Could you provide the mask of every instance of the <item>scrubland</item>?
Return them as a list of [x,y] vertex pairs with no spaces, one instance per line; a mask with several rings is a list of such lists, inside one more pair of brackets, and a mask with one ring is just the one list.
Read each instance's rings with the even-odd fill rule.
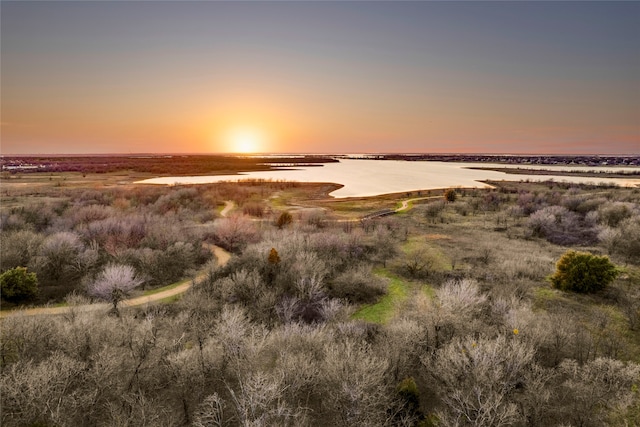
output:
[[[436,194],[414,193],[359,200],[332,201],[325,196],[335,185],[262,182],[176,187],[85,184],[44,185],[37,187],[3,187],[1,271],[23,266],[37,275],[39,292],[34,300],[3,304],[3,310],[30,304],[65,303],[70,311],[61,316],[28,316],[17,312],[2,320],[1,357],[2,425],[63,426],[233,426],[564,426],[639,425],[640,417],[640,190],[554,183],[495,183],[492,190],[456,189],[456,197],[414,200],[409,210],[391,216],[361,221],[367,213],[396,207],[403,200]],[[110,265],[132,266],[146,289],[164,286],[203,271],[208,277],[176,300],[113,312],[81,312],[75,307],[92,302],[87,290]],[[548,279],[559,257],[569,248],[608,255],[621,272],[605,290],[592,294],[577,294],[553,289]],[[219,266],[206,245],[215,244],[234,254],[228,263]],[[219,213],[227,200],[236,206],[226,218]],[[284,212],[291,214],[291,221],[281,220]]]

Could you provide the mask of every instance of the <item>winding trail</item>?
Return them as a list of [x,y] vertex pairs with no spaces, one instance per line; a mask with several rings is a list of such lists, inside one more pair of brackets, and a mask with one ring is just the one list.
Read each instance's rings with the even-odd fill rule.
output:
[[[90,312],[102,310],[109,310],[112,304],[108,303],[96,303],[77,306],[45,307],[39,307],[27,309],[20,309],[4,311],[0,312],[0,319],[13,315],[22,316],[53,315],[59,315],[74,312]],[[195,284],[197,285],[207,278],[208,271],[202,270],[191,280],[172,288],[149,295],[144,295],[124,300],[120,302],[120,307],[133,307],[147,304],[158,301],[184,293]],[[225,266],[231,257],[231,254],[219,246],[207,244],[207,247],[212,251],[218,262],[218,266]],[[225,201],[225,206],[221,212],[221,216],[226,217],[235,206],[232,201]]]
[[[74,312],[90,312],[102,310],[107,311],[111,307],[111,303],[96,303],[77,306],[45,307],[38,307],[27,309],[20,309],[4,311],[0,312],[0,319],[13,315],[35,316],[40,315],[59,315]],[[200,283],[207,278],[208,271],[200,271],[193,279],[172,288],[149,295],[144,295],[124,300],[120,303],[120,307],[132,307],[144,305],[182,294],[195,285]],[[217,259],[218,265],[223,266],[227,264],[230,259],[231,254],[216,245],[209,244],[207,245]],[[410,203],[420,200],[443,198],[441,196],[428,196],[403,200],[400,207],[395,209],[395,213],[408,211],[411,207]],[[225,206],[220,212],[221,217],[227,217],[236,206],[233,201],[225,201]]]
[[420,200],[437,199],[443,199],[443,196],[439,195],[437,196],[428,196],[415,198],[404,200],[401,203],[401,207],[395,209],[396,214],[397,213],[407,211],[410,209],[410,203]]
[[225,205],[223,209],[221,210],[220,215],[223,217],[227,217],[230,211],[234,208],[235,208],[235,203],[232,201],[224,201]]
[[[176,287],[149,295],[145,295],[125,300],[120,303],[122,307],[130,307],[142,305],[178,295],[185,292],[195,284],[199,284],[206,279],[208,272],[201,272],[192,279]],[[214,254],[218,261],[218,265],[223,266],[229,261],[230,255],[226,250],[214,245],[207,245]]]
[[[107,303],[96,303],[77,306],[45,307],[39,307],[28,309],[19,309],[0,312],[0,319],[13,315],[22,316],[55,315],[66,314],[72,312],[89,312],[101,310],[108,311],[113,304]],[[200,271],[193,279],[175,287],[149,295],[140,296],[124,300],[120,303],[120,307],[133,307],[147,304],[158,301],[184,293],[195,284],[197,285],[207,278],[208,271]],[[214,245],[208,245],[218,260],[218,265],[223,266],[228,262],[231,256],[226,250]]]

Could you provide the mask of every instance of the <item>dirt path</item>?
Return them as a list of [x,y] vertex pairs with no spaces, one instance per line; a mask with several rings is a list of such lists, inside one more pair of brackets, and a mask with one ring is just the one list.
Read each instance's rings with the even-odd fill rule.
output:
[[223,217],[227,217],[230,211],[234,208],[235,208],[235,203],[232,201],[224,201],[225,205],[223,209],[221,210],[220,215]]
[[[101,310],[108,310],[112,305],[108,303],[97,303],[71,307],[67,306],[57,307],[40,307],[22,310],[20,309],[0,312],[0,319],[7,317],[14,314],[31,316],[36,315],[56,315],[68,313],[72,311],[81,312],[85,312]],[[202,282],[207,277],[207,272],[201,272],[193,279],[173,288],[150,295],[145,295],[125,300],[120,303],[120,307],[134,307],[154,302],[178,295],[187,291],[193,284]],[[218,261],[218,265],[223,266],[228,262],[231,256],[229,253],[220,247],[213,245],[208,245],[210,249],[216,257]],[[236,205],[233,201],[224,201],[225,205],[219,215],[226,218],[230,211],[234,209]]]
[[[30,309],[5,311],[0,312],[0,319],[14,314],[19,315],[31,316],[38,315],[56,315],[70,313],[71,311],[80,312],[87,312],[100,310],[107,311],[111,307],[111,303],[97,303],[78,306],[48,307],[39,307]],[[173,288],[150,295],[145,295],[125,300],[120,303],[120,307],[131,307],[138,306],[154,302],[184,293],[195,283],[197,284],[203,281],[207,276],[207,272],[202,270],[194,279]],[[228,262],[231,256],[226,250],[214,245],[208,245],[218,260],[218,265],[223,266]]]
[[91,304],[72,307],[68,306],[58,307],[40,307],[29,309],[19,309],[0,312],[0,319],[2,319],[13,315],[20,316],[54,315],[57,315],[69,313],[73,310],[76,312],[89,312],[101,310],[106,311],[111,307],[111,304],[105,303],[99,303],[95,304]]
[[444,197],[442,196],[424,196],[426,197],[421,197],[409,199],[402,201],[401,206],[394,211],[397,212],[403,212],[409,210],[410,206],[410,203],[420,200],[437,199],[441,199]]

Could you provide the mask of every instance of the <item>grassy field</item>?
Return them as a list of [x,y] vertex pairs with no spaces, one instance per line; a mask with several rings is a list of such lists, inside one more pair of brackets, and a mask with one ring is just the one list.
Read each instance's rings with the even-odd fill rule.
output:
[[396,314],[402,304],[407,298],[411,291],[411,286],[405,281],[386,270],[382,269],[378,269],[375,273],[381,277],[388,279],[388,287],[387,295],[383,296],[377,303],[364,306],[359,309],[353,314],[352,318],[358,320],[362,320],[374,323],[385,323]]

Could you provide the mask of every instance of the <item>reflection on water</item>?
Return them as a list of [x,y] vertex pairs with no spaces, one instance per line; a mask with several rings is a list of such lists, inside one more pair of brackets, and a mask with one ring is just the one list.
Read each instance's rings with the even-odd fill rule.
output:
[[[340,163],[328,163],[321,167],[301,167],[291,170],[282,170],[251,172],[235,175],[165,177],[143,180],[136,183],[171,185],[178,184],[204,184],[225,181],[236,181],[244,179],[263,179],[308,182],[328,182],[342,184],[343,187],[329,194],[335,198],[376,196],[383,194],[450,187],[488,187],[480,180],[507,180],[511,181],[528,180],[537,181],[551,179],[575,183],[613,183],[623,186],[640,185],[640,179],[603,178],[543,175],[510,175],[500,172],[484,170],[468,169],[468,167],[505,167],[501,165],[482,163],[420,162],[381,160],[340,160]],[[562,166],[544,166],[543,169],[562,170],[593,170],[593,167]],[[612,168],[598,168],[603,171],[639,170],[637,168]]]

